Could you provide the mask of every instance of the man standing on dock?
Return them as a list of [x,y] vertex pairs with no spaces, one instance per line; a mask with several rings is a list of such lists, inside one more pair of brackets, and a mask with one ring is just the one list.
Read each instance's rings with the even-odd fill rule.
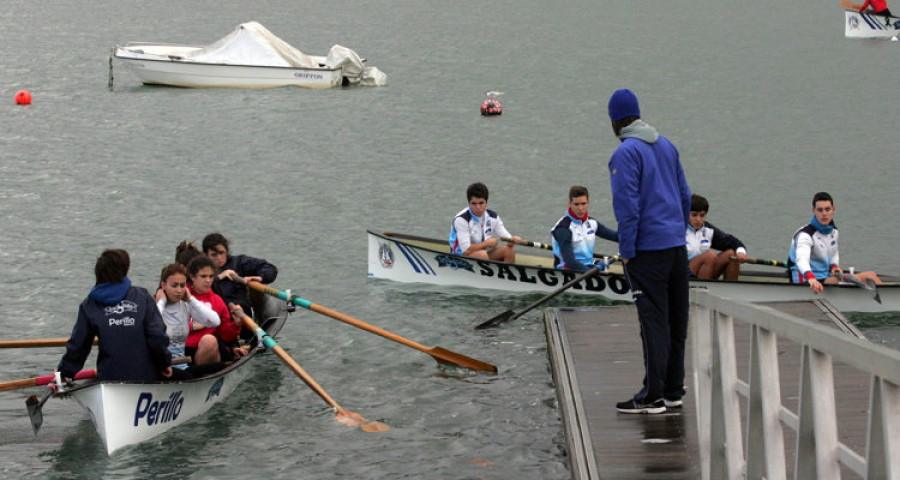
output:
[[627,88],[615,91],[609,100],[608,111],[614,133],[621,142],[609,161],[613,207],[618,224],[619,251],[638,312],[645,370],[643,388],[629,400],[617,404],[618,412],[656,414],[665,412],[667,408],[680,408],[684,393],[684,355],[689,306],[689,287],[685,232],[690,218],[691,196],[677,150],[671,142],[642,120],[636,95]]

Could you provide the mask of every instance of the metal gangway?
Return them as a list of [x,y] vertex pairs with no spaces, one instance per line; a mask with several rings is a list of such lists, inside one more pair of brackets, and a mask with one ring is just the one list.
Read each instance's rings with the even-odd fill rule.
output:
[[[813,323],[768,307],[719,297],[701,289],[692,289],[690,335],[701,468],[703,479],[839,479],[842,471],[868,479],[900,479],[900,352],[829,327]],[[841,372],[840,382],[855,381],[862,385],[859,402],[847,410],[854,411],[866,423],[858,429],[861,437],[855,450],[841,441],[838,431],[846,425],[839,421],[835,397],[835,368],[850,368],[857,374]],[[788,344],[799,347],[799,372],[784,359]],[[787,377],[795,380],[796,397],[783,395],[782,387]],[[743,381],[738,374],[739,363],[749,367]],[[851,388],[841,385],[841,393]],[[745,333],[735,336],[736,329]]]

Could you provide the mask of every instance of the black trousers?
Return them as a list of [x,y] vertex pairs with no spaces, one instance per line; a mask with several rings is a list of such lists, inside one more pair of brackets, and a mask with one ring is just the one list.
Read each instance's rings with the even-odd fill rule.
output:
[[687,333],[689,310],[689,269],[686,250],[683,246],[657,251],[638,251],[625,267],[625,274],[629,281],[639,317],[645,372],[643,387],[633,398],[639,403],[649,403],[664,397],[670,400],[681,399],[685,393],[683,386],[685,372],[684,367],[685,342]]

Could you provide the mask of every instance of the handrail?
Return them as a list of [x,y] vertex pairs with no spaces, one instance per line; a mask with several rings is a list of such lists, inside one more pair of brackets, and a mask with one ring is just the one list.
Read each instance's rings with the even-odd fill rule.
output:
[[[797,448],[793,471],[797,480],[840,478],[840,464],[864,478],[900,478],[900,352],[887,348],[767,307],[720,297],[701,289],[691,289],[691,335],[702,477],[712,478],[787,479],[782,424],[797,432]],[[859,453],[839,442],[834,390],[833,363],[834,359],[870,375],[867,451]],[[802,346],[802,354],[798,404],[796,413],[781,403],[777,338],[791,341]],[[750,324],[750,375],[746,383],[737,377],[734,328],[734,321]],[[739,396],[746,397],[746,417],[742,426]]]

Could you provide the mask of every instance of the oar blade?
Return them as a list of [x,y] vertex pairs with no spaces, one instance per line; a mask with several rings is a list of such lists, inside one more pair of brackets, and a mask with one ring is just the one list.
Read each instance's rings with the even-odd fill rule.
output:
[[508,310],[476,326],[475,329],[478,330],[492,328],[509,320],[515,315],[515,312],[511,310]]
[[867,279],[865,283],[867,287],[867,289],[871,291],[874,299],[877,303],[881,304],[882,302],[880,298],[880,295],[876,289],[876,285],[873,279]]
[[47,388],[47,391],[39,398],[35,393],[26,399],[26,406],[30,421],[35,435],[37,435],[41,429],[43,420],[42,411],[42,407],[53,393],[52,388]]
[[357,427],[366,432],[373,433],[384,432],[390,430],[390,427],[382,422],[376,421],[371,421],[367,420],[357,413],[348,411],[342,408],[339,408],[335,415],[336,419],[347,426]]
[[440,363],[462,367],[477,371],[484,371],[494,373],[498,371],[497,367],[491,364],[439,347],[433,347],[427,351]]

